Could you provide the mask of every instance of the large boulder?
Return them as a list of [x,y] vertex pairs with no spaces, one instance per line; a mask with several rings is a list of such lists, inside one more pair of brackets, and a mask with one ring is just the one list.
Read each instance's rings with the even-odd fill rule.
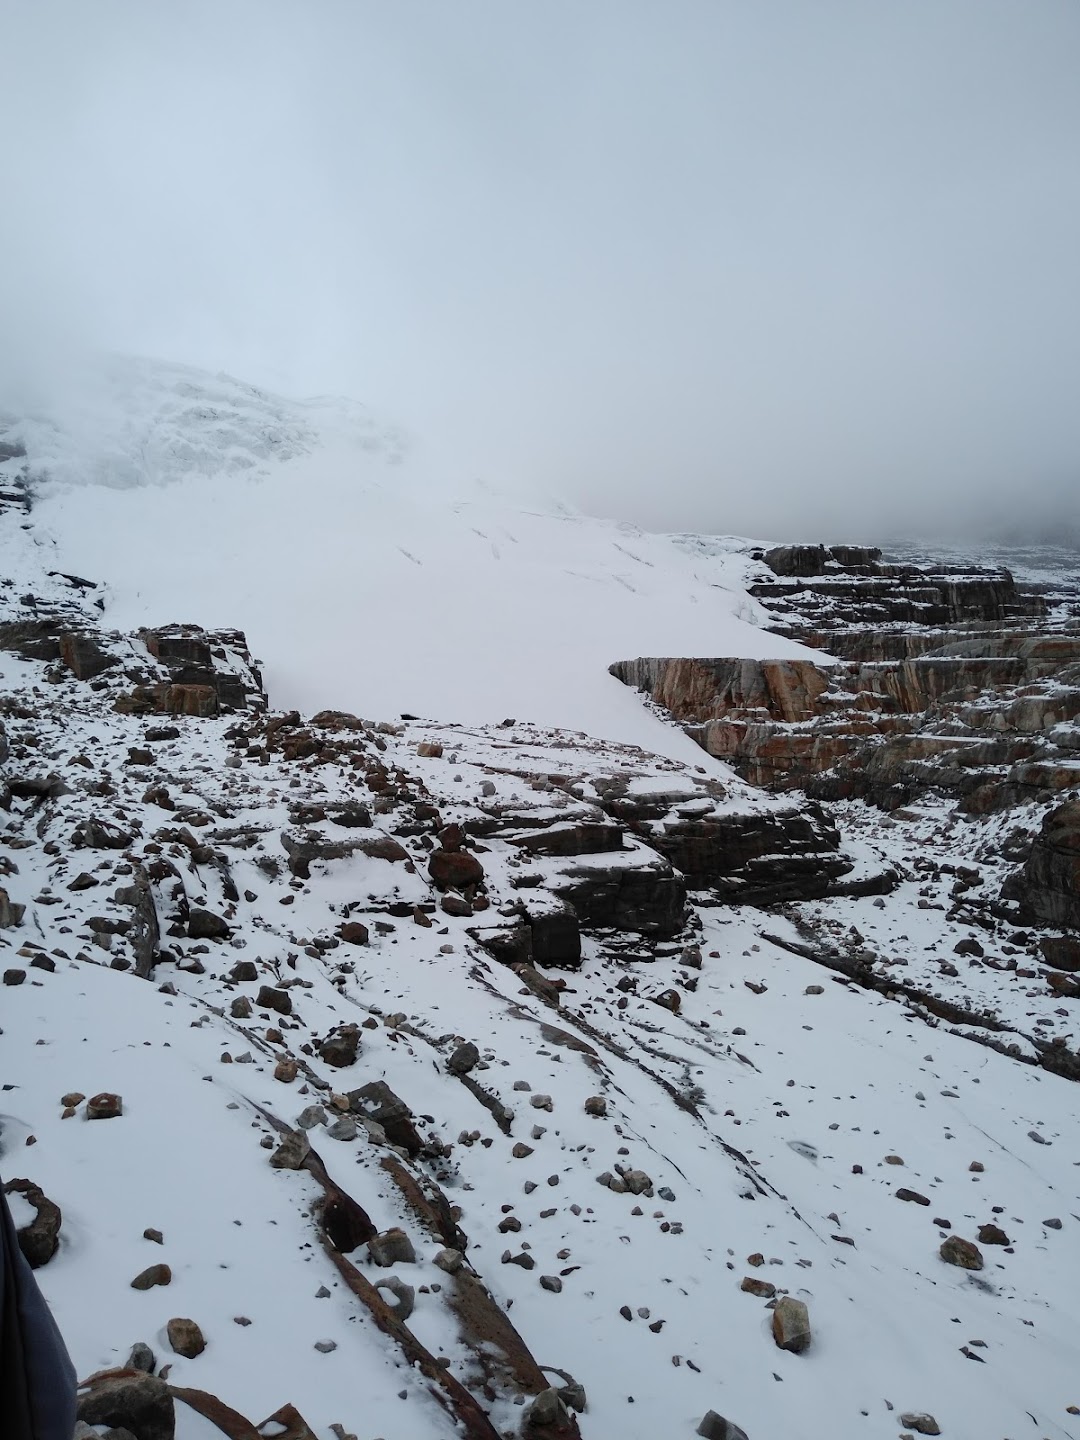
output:
[[452,850],[442,848],[432,851],[427,867],[433,883],[441,890],[449,889],[464,890],[481,882],[484,877],[484,870],[480,861],[470,852],[458,849]]
[[540,891],[523,902],[523,912],[529,927],[531,943],[531,956],[534,964],[578,968],[582,960],[580,928],[577,915],[571,906]]
[[90,1425],[104,1425],[122,1428],[139,1440],[173,1440],[175,1432],[175,1415],[173,1398],[165,1381],[148,1374],[121,1373],[90,1382],[90,1390],[79,1396],[77,1408],[78,1419]]
[[1007,879],[1003,892],[1004,898],[1018,902],[1024,917],[1030,922],[1070,928],[1080,928],[1080,801],[1069,801],[1053,809],[1045,818],[1024,867]]

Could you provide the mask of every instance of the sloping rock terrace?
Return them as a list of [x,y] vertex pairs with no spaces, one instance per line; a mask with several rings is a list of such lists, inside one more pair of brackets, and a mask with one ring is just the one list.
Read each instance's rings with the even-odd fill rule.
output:
[[1008,573],[943,575],[880,563],[878,552],[847,547],[783,547],[763,557],[778,575],[749,587],[779,616],[778,631],[845,657],[836,663],[727,659],[640,658],[611,666],[614,676],[644,691],[684,726],[706,751],[731,763],[744,779],[772,790],[802,790],[817,800],[862,798],[891,811],[927,794],[946,796],[971,814],[1003,809],[1080,786],[1080,626],[1077,591],[1056,594],[1053,603],[1018,586]]

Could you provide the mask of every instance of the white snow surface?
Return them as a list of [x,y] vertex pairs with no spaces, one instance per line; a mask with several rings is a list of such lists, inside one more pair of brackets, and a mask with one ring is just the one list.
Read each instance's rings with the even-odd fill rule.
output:
[[689,759],[695,749],[678,731],[658,723],[633,694],[606,673],[611,662],[641,655],[810,656],[811,651],[756,628],[762,613],[742,588],[750,542],[712,538],[706,545],[580,514],[562,503],[522,501],[469,478],[460,486],[353,404],[322,400],[301,405],[225,378],[150,362],[116,361],[54,419],[18,425],[37,481],[36,533],[55,544],[55,567],[108,582],[107,622],[121,629],[176,620],[242,628],[262,662],[273,703],[311,712],[332,704],[366,715],[410,714],[491,723],[510,716],[630,742]]
[[[1065,1407],[1078,1400],[1074,1308],[1079,1203],[1075,1086],[924,1023],[903,1005],[846,984],[764,939],[787,922],[752,911],[702,909],[704,966],[675,1016],[649,999],[688,972],[671,960],[632,966],[606,959],[592,942],[556,1014],[468,939],[465,922],[439,914],[432,929],[406,919],[362,949],[345,948],[356,974],[332,984],[341,948],[320,955],[304,942],[331,933],[345,903],[427,897],[425,879],[364,856],[315,866],[304,884],[266,875],[258,860],[277,853],[297,770],[283,761],[226,769],[228,721],[191,721],[156,751],[158,772],[184,776],[183,803],[265,831],[255,850],[229,851],[238,890],[231,943],[201,946],[205,975],[159,965],[178,996],[110,968],[126,941],[97,952],[85,925],[117,884],[109,851],[60,856],[18,847],[8,890],[30,907],[22,935],[51,949],[58,968],[3,992],[3,1166],[30,1174],[65,1209],[61,1252],[39,1275],[83,1374],[121,1362],[137,1338],[173,1364],[172,1381],[208,1390],[257,1420],[288,1399],[325,1440],[331,1423],[386,1440],[452,1436],[453,1427],[349,1295],[313,1239],[309,1210],[319,1191],[310,1176],[268,1167],[259,1105],[289,1123],[326,1093],[275,1082],[266,1023],[282,1025],[289,1046],[351,1018],[382,1017],[349,1072],[308,1061],[334,1089],[385,1078],[454,1150],[439,1176],[470,1237],[469,1257],[542,1363],[569,1369],[588,1391],[583,1437],[689,1437],[705,1409],[719,1409],[756,1437],[779,1433],[896,1437],[898,1411],[932,1411],[947,1437],[1076,1436]],[[507,733],[416,725],[387,740],[386,760],[416,767],[447,818],[492,780],[499,801],[522,804],[539,767],[636,764],[685,786],[679,766],[537,732],[520,734],[524,759],[508,753]],[[147,774],[123,763],[144,722],[106,713],[74,721],[64,689],[40,685],[32,727],[50,764],[75,777],[83,753],[119,787],[124,816],[150,834],[175,820],[139,799]],[[383,1227],[399,1223],[413,1236],[420,1263],[395,1269],[412,1286],[439,1284],[432,1241],[381,1172],[379,1146],[330,1140],[318,1126],[311,1137],[332,1173]],[[870,899],[839,902],[841,923],[857,923],[930,982],[937,948],[965,931],[921,910],[922,935],[909,930],[917,886],[909,882],[881,913]],[[775,1348],[764,1303],[738,1288],[744,1274],[767,1280],[809,1303],[815,1340],[803,1356]],[[297,1015],[229,1019],[229,1000],[256,988],[227,982],[229,966],[254,957],[262,981],[290,983]],[[444,1069],[454,1037],[475,1038],[485,1062],[476,1077],[516,1113],[509,1136]],[[1012,1249],[984,1246],[988,1268],[976,1276],[941,1263],[936,1249],[949,1231],[967,1236],[993,1218],[1010,1234]],[[419,1295],[412,1330],[456,1367],[468,1360],[437,1291]],[[119,1091],[125,1111],[117,1120],[62,1119],[61,1094]],[[595,1180],[618,1163],[643,1170],[675,1199],[612,1194]],[[194,1361],[171,1355],[163,1326],[176,1313],[198,1319],[209,1345]],[[1054,1014],[1054,1000],[988,985],[1009,1021]],[[179,860],[189,898],[221,911],[220,876]],[[515,872],[511,846],[491,840],[483,860],[496,897]],[[58,837],[100,803],[77,794],[40,838]],[[170,1287],[134,1292],[129,1280],[160,1258],[174,1269]],[[327,800],[356,793],[348,776],[322,766],[314,783]],[[101,888],[71,893],[61,877],[86,866]],[[531,1273],[498,1259],[525,1241],[538,1265]],[[5,686],[32,678],[35,667],[5,660]],[[416,759],[420,739],[442,739],[444,758]],[[614,983],[628,973],[639,983],[623,1009]],[[608,1118],[583,1113],[591,1094],[608,1096]],[[507,1205],[523,1224],[520,1234],[497,1233]],[[901,1184],[927,1195],[929,1207],[896,1200]],[[966,858],[963,837],[939,842],[942,853]],[[561,1295],[539,1288],[539,1275],[562,1275]],[[671,1092],[698,1098],[698,1116],[677,1106]],[[141,1238],[147,1225],[164,1231],[163,1248]],[[551,1112],[531,1107],[531,1094],[551,1096]],[[351,1257],[374,1280],[382,1275],[358,1252]]]

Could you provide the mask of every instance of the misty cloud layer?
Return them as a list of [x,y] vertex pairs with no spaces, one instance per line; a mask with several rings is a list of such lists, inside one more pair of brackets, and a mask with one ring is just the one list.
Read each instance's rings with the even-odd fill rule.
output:
[[832,538],[1080,517],[1080,85],[1080,10],[1069,0],[818,0],[666,0],[546,0],[541,6],[493,0],[194,0],[154,6],[133,0],[0,0],[5,76],[0,93],[0,375],[46,385],[60,357],[78,345],[147,354],[225,371],[289,394],[350,393],[400,421],[455,470],[561,494],[593,510],[657,527]]

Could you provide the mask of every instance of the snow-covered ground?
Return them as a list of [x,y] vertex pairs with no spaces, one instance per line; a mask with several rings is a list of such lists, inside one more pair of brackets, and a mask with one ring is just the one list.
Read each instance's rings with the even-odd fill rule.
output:
[[178,619],[243,628],[263,663],[272,701],[310,711],[334,704],[365,715],[394,716],[401,712],[487,723],[513,717],[620,739],[689,757],[695,748],[677,732],[658,724],[606,670],[613,661],[641,654],[797,655],[810,653],[754,628],[762,613],[742,588],[748,542],[703,546],[579,514],[565,505],[516,499],[468,476],[458,482],[344,401],[298,405],[227,379],[181,368],[124,362],[97,379],[95,410],[78,388],[59,420],[16,425],[39,481],[34,533],[55,543],[55,567],[108,583],[105,621],[121,629]]
[[[291,876],[279,837],[301,805],[370,801],[377,830],[395,827],[349,756],[312,765],[237,744],[231,719],[180,719],[145,761],[147,720],[113,712],[108,694],[0,651],[0,689],[14,775],[60,776],[70,792],[46,806],[15,796],[0,825],[7,894],[28,908],[21,928],[0,931],[0,970],[24,969],[24,982],[0,989],[0,1173],[33,1178],[65,1213],[59,1254],[38,1273],[82,1375],[124,1362],[134,1341],[147,1341],[176,1384],[208,1390],[256,1421],[292,1401],[322,1440],[338,1422],[361,1440],[450,1440],[456,1425],[350,1292],[315,1235],[313,1175],[269,1167],[273,1128],[341,1090],[384,1079],[447,1151],[412,1163],[459,1208],[470,1262],[542,1366],[561,1366],[586,1388],[585,1440],[687,1440],[712,1408],[759,1440],[778,1435],[894,1440],[907,1412],[930,1412],[954,1440],[1077,1440],[1080,1360],[1074,1313],[1080,1250],[1080,1152],[1074,1084],[981,1046],[897,998],[860,988],[766,937],[799,944],[805,930],[872,949],[883,972],[1001,1017],[1017,1034],[1074,1037],[1075,1006],[1020,976],[955,956],[955,942],[982,932],[947,914],[951,877],[919,873],[918,858],[982,866],[989,887],[1004,873],[992,831],[927,810],[890,823],[855,806],[841,817],[854,856],[896,864],[906,878],[890,897],[805,902],[777,914],[695,905],[689,932],[650,963],[627,963],[593,935],[555,1010],[441,909],[426,874],[425,834],[397,829],[407,862],[354,854]],[[184,469],[173,386],[146,381],[130,433],[165,455],[154,485],[104,485],[101,468],[58,473],[64,426],[24,433],[32,464],[54,459],[31,516],[0,513],[0,554],[12,614],[25,590],[58,602],[72,593],[49,569],[107,581],[106,627],[180,620],[243,627],[266,664],[273,705],[352,710],[376,722],[410,711],[430,720],[352,733],[361,752],[453,821],[487,806],[551,803],[549,774],[624,775],[642,786],[694,787],[726,772],[606,673],[611,660],[635,654],[780,654],[740,586],[747,545],[648,535],[551,507],[524,507],[480,490],[451,503],[392,442],[362,444],[228,381],[215,394],[230,463]],[[392,1273],[416,1289],[413,1334],[466,1381],[477,1363],[449,1308],[450,1278],[432,1262],[440,1248],[388,1176],[385,1144],[332,1137],[319,1121],[309,1133],[330,1174],[383,1228],[402,1226],[418,1258],[381,1271],[358,1248],[351,1260],[373,1282]],[[157,882],[164,929],[186,904],[228,916],[227,939],[163,936],[172,956],[147,983],[112,965],[132,958],[129,937],[87,923],[129,913],[113,900],[135,857],[173,867]],[[545,870],[493,835],[481,851],[494,919]],[[767,1299],[739,1288],[747,1276],[807,1302],[814,1341],[802,1355],[776,1348]],[[943,1263],[938,1246],[993,1221],[1008,1234],[977,1274]],[[473,1079],[514,1114],[505,1129],[446,1063],[462,1039],[481,1051]],[[339,1072],[319,1058],[317,1041],[352,1020],[364,1024],[357,1064]],[[125,850],[74,848],[76,825],[95,815],[122,822],[132,838]],[[62,1095],[122,1094],[118,1119],[63,1118]],[[208,1345],[194,1360],[171,1353],[164,1326],[173,1315],[196,1319]],[[286,984],[294,1013],[232,1016],[233,1001]],[[618,1166],[647,1172],[652,1194],[617,1193],[596,1180]],[[287,461],[256,453],[270,417],[296,439]],[[521,1413],[504,1390],[489,1407],[499,1432],[514,1434]],[[138,1292],[129,1282],[158,1260],[172,1267],[172,1283]],[[369,944],[336,943],[349,915],[370,925]],[[277,1059],[291,1053],[307,1066],[291,1083],[273,1078]],[[234,901],[223,870],[194,853],[201,842],[227,857]],[[179,1440],[218,1433],[185,1411]],[[734,781],[727,804],[767,804]],[[256,962],[256,984],[229,978],[241,960]],[[210,382],[187,375],[205,409]]]

